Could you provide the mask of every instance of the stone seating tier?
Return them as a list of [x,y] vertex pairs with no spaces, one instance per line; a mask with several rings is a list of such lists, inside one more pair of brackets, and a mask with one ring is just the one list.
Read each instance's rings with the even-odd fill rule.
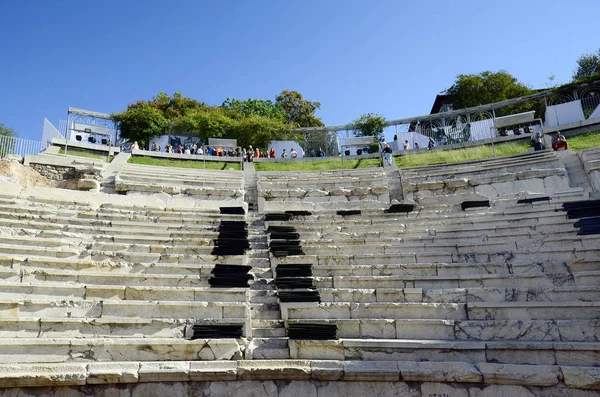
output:
[[[168,211],[113,205],[76,205],[65,200],[12,198],[0,199],[0,363],[0,386],[44,386],[50,372],[55,385],[89,386],[95,382],[117,383],[121,391],[137,390],[143,394],[190,392],[188,380],[221,381],[201,386],[211,388],[228,381],[241,381],[236,390],[252,391],[244,380],[264,386],[276,379],[290,380],[274,387],[272,395],[280,395],[298,380],[298,390],[321,387],[323,395],[335,395],[346,382],[336,382],[335,389],[314,380],[332,379],[351,381],[355,391],[369,383],[367,395],[405,391],[410,395],[440,394],[484,396],[483,391],[504,395],[576,393],[576,388],[598,388],[598,308],[600,269],[600,245],[596,236],[577,236],[573,223],[559,210],[563,199],[572,199],[576,192],[568,192],[569,196],[554,194],[549,202],[516,204],[514,199],[493,202],[491,207],[457,211],[454,203],[418,208],[410,214],[385,214],[383,205],[348,218],[324,211],[282,222],[254,222],[248,234],[252,250],[240,257],[214,257],[210,253],[220,220],[251,219],[199,210]],[[322,303],[280,303],[272,281],[278,264],[311,263],[311,281]],[[304,255],[275,258],[267,253],[265,225],[294,226],[298,232]],[[251,264],[254,281],[249,288],[210,288],[207,280],[216,263]],[[199,321],[208,324],[234,324],[243,326],[243,338],[189,341],[191,326]],[[339,340],[290,340],[285,336],[288,324],[337,324]],[[171,382],[167,391],[159,382]],[[217,360],[209,365],[197,360]],[[124,381],[141,382],[126,387]],[[151,380],[153,388],[142,389]]]
[[[455,174],[475,173],[483,171],[506,168],[507,171],[513,168],[517,170],[524,168],[535,168],[541,165],[557,165],[557,159],[552,150],[545,150],[536,152],[510,156],[506,156],[481,160],[477,160],[458,163],[450,163],[408,167],[403,167],[402,172],[407,174],[408,177],[419,174],[424,176],[433,175],[431,176],[445,175],[448,177]],[[525,165],[531,165],[534,167],[525,167]],[[545,166],[541,166],[541,168],[548,168]]]
[[583,166],[584,170],[587,174],[592,186],[596,192],[600,190],[600,148],[590,148],[592,149],[580,150],[578,153],[579,158]]
[[130,192],[145,193],[165,193],[174,195],[185,194],[205,199],[235,199],[243,196],[244,179],[242,173],[238,171],[220,171],[197,169],[174,168],[170,167],[140,166],[124,165],[115,178],[115,188],[117,192],[126,193]]

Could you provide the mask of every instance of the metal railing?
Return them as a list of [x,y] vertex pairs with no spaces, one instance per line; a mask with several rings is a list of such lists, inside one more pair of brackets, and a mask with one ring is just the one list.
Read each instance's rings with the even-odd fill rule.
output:
[[46,144],[47,146],[52,144],[52,139],[65,139],[64,135],[60,133],[50,121],[44,118],[44,124],[42,134],[42,142]]
[[3,158],[9,154],[14,154],[18,155],[22,157],[29,154],[38,154],[47,147],[47,144],[43,142],[24,139],[10,136],[0,136],[0,157]]

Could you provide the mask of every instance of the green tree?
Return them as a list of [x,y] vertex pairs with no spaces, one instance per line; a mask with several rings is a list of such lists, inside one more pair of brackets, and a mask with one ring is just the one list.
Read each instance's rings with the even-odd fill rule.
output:
[[5,136],[16,137],[17,135],[13,128],[4,126],[1,122],[0,124],[0,136]]
[[320,118],[315,115],[316,110],[320,109],[321,103],[305,100],[299,92],[284,90],[276,97],[276,103],[280,105],[284,111],[287,122],[297,127],[315,127],[324,126],[324,124]]
[[596,53],[589,53],[581,55],[577,60],[577,69],[573,75],[573,81],[579,81],[584,80],[593,76],[598,75],[600,78],[600,48]]
[[372,113],[368,113],[362,115],[351,123],[355,125],[354,134],[355,136],[360,137],[372,136],[375,142],[379,141],[383,136],[383,132],[386,126],[386,120],[383,116]]
[[16,137],[17,135],[13,128],[9,127],[5,127],[1,122],[0,124],[0,158],[3,158],[7,154],[12,152],[14,148],[15,142],[13,139],[5,138],[2,137]]
[[146,147],[152,137],[158,136],[168,133],[168,127],[169,123],[166,117],[155,107],[144,101],[141,101],[128,106],[126,111],[112,115],[113,120],[120,123],[120,131],[121,137],[134,141],[138,141],[141,148]]
[[208,108],[201,110],[197,110],[189,113],[172,121],[171,128],[173,132],[192,134],[199,137],[205,142],[210,138],[229,138],[236,125],[236,121],[226,110],[219,108]]
[[285,113],[281,104],[269,100],[253,99],[242,100],[227,98],[221,105],[222,108],[237,110],[245,117],[258,116],[273,119],[278,119],[284,121],[286,118]]
[[[452,105],[454,109],[459,109],[472,107],[501,101],[528,95],[534,93],[532,89],[520,82],[506,71],[502,70],[498,72],[484,71],[478,74],[462,74],[458,75],[453,85],[444,92],[452,97]],[[517,113],[528,110],[534,105],[530,103],[524,103],[522,104],[509,106],[496,110],[496,116]]]

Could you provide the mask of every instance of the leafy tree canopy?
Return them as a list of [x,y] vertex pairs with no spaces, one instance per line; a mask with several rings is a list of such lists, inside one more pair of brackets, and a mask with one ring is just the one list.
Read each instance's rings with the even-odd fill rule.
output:
[[172,97],[162,91],[150,101],[139,101],[128,106],[126,111],[112,115],[113,119],[120,123],[121,136],[132,141],[138,141],[142,146],[146,146],[153,137],[170,133],[176,133],[197,136],[206,142],[208,138],[228,138],[237,139],[240,146],[253,145],[259,147],[264,147],[273,139],[289,138],[294,124],[288,122],[288,116],[281,104],[268,100],[253,99],[241,100],[227,98],[221,106],[211,106],[193,99],[182,96],[180,92],[176,92]]
[[247,117],[254,116],[258,116],[273,119],[279,119],[285,122],[286,118],[286,115],[281,104],[269,100],[253,99],[242,100],[227,98],[220,107],[239,111],[243,115]]
[[[445,91],[445,94],[452,96],[453,109],[458,109],[472,107],[501,101],[531,94],[536,92],[505,71],[502,70],[497,72],[485,71],[478,74],[462,74],[458,75],[453,85]],[[532,104],[526,103],[505,107],[496,111],[496,115],[500,116],[519,112],[529,110]]]
[[586,79],[596,75],[600,77],[600,48],[596,53],[590,53],[581,55],[577,60],[577,68],[573,75],[573,80],[576,81],[586,80]]
[[7,127],[5,127],[1,122],[0,125],[0,136],[11,136],[16,137],[17,135],[13,128]]
[[354,135],[360,137],[369,136],[373,136],[375,140],[380,140],[383,136],[383,132],[386,126],[386,120],[383,116],[372,113],[364,114],[357,119],[352,122],[356,127],[354,131]]
[[280,105],[283,109],[288,122],[289,123],[297,127],[317,127],[324,126],[324,124],[320,118],[315,115],[316,110],[320,109],[321,103],[305,100],[299,92],[284,90],[276,98],[276,103]]

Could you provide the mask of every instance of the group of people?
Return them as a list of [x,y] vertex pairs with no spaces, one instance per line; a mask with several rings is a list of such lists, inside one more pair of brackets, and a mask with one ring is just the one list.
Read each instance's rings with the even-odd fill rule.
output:
[[[555,136],[552,138],[552,142],[551,144],[554,151],[556,151],[562,148],[566,150],[568,149],[568,143],[565,137],[561,133],[560,131],[557,131]],[[535,151],[542,150],[544,149],[544,142],[543,138],[542,133],[538,132],[534,140],[534,147]]]
[[[250,145],[248,149],[243,149],[243,154],[244,160],[249,162],[256,158],[277,158],[277,154],[275,149],[271,148],[267,151],[262,151],[258,148],[254,148]],[[289,152],[284,148],[281,153],[280,158],[297,158],[298,154],[297,150],[293,147],[292,147]]]
[[[435,142],[431,136],[428,141],[428,144],[427,149],[430,150],[435,147]],[[406,140],[405,141],[403,144],[403,150],[409,150],[410,146],[409,142],[410,141]],[[413,148],[416,149],[420,149],[420,145],[418,141],[415,140],[414,143]]]

